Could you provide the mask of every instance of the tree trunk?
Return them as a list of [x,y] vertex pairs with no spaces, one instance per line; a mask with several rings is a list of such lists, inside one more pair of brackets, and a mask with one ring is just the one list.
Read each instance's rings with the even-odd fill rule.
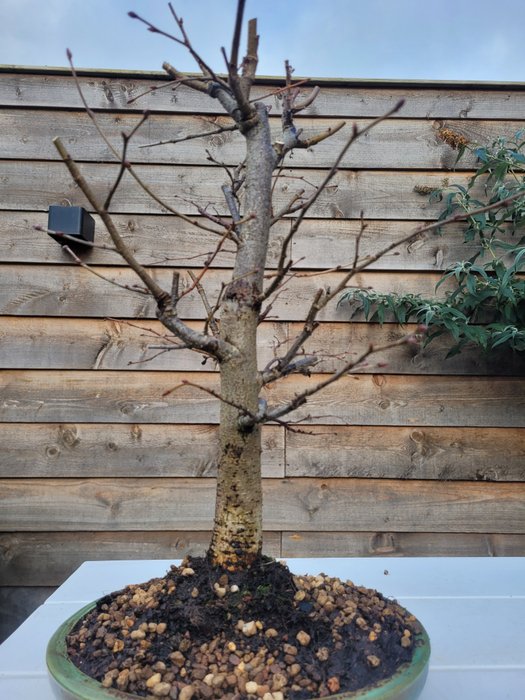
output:
[[225,291],[221,312],[220,337],[236,348],[237,352],[220,363],[221,384],[220,443],[214,528],[209,553],[212,563],[231,569],[247,567],[262,553],[262,505],[260,428],[257,424],[248,429],[242,426],[239,419],[244,413],[237,407],[243,407],[253,415],[258,413],[261,382],[257,367],[257,349],[256,338],[271,217],[271,192],[272,174],[276,161],[276,155],[272,145],[265,106],[257,104],[257,122],[245,135],[247,145],[243,217],[254,216],[243,224],[232,280]]

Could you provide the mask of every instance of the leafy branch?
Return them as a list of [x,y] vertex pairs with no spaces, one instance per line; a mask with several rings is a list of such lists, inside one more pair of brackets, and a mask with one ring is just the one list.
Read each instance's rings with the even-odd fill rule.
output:
[[430,327],[425,343],[447,332],[454,342],[447,356],[457,354],[469,343],[488,351],[506,347],[516,351],[525,351],[525,281],[521,275],[525,265],[525,131],[519,131],[511,138],[500,137],[488,146],[471,145],[450,129],[442,129],[439,136],[458,152],[458,161],[467,150],[477,156],[478,168],[466,186],[455,184],[430,192],[430,201],[443,201],[444,207],[438,218],[436,232],[439,236],[452,216],[464,219],[464,242],[475,246],[475,252],[467,259],[458,261],[445,271],[436,286],[436,291],[443,286],[445,292],[443,297],[426,298],[412,294],[382,294],[368,289],[348,289],[340,296],[339,303],[350,303],[353,315],[361,309],[368,320],[382,323],[389,318],[403,325],[412,320]]

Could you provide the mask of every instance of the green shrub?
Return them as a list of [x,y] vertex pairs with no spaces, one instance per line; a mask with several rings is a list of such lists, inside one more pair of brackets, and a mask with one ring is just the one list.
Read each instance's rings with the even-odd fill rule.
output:
[[[428,327],[425,343],[444,333],[450,334],[452,340],[448,356],[458,353],[467,344],[475,344],[487,352],[499,346],[525,352],[525,279],[519,274],[525,267],[525,130],[518,132],[510,140],[502,137],[485,147],[472,146],[450,129],[442,129],[440,136],[459,152],[456,163],[467,150],[477,157],[478,168],[466,187],[456,183],[430,193],[430,200],[444,202],[438,222],[460,214],[464,216],[464,242],[477,248],[470,258],[458,261],[446,270],[436,286],[436,291],[448,280],[445,296],[428,299],[414,294],[382,294],[366,289],[349,289],[342,294],[338,303],[351,302],[353,314],[362,309],[367,320],[380,322],[391,319],[403,324],[413,321]],[[436,235],[445,235],[445,226],[436,230]],[[489,205],[497,206],[483,212],[478,212]],[[517,195],[514,200],[505,202],[508,198]]]

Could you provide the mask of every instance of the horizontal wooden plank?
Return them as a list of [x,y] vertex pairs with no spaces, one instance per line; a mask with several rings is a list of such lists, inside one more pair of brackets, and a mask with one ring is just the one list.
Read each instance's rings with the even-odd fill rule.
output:
[[338,426],[312,427],[308,436],[289,432],[286,437],[286,476],[291,477],[341,477],[502,481],[525,481],[525,429],[465,428],[434,428]]
[[[292,523],[297,531],[373,531],[486,533],[491,532],[525,534],[525,484],[379,480],[371,479],[271,479],[263,480],[265,529],[270,531],[291,530]],[[125,531],[144,530],[210,530],[213,521],[215,480],[211,479],[72,479],[54,480],[2,479],[1,521],[4,532],[44,531],[113,530]]]
[[[184,350],[161,352],[157,349],[160,345],[170,346],[162,337],[166,332],[159,322],[142,320],[138,322],[118,320],[12,316],[0,318],[0,366],[7,369],[89,369],[153,371],[217,371],[216,363],[204,362],[201,354]],[[478,348],[467,348],[458,355],[445,359],[452,342],[451,338],[443,336],[434,340],[424,348],[409,344],[397,346],[374,357],[359,373],[376,373],[380,362],[382,374],[462,374],[511,376],[525,374],[525,354],[501,350],[483,354]],[[331,372],[338,369],[346,358],[367,348],[370,344],[383,345],[418,330],[413,324],[405,327],[354,322],[350,323],[325,323],[314,338],[304,346],[307,352],[317,352],[320,359],[315,372]],[[263,369],[277,354],[282,355],[303,327],[300,323],[267,322],[260,325],[258,333],[259,365]],[[189,322],[191,328],[200,328],[199,322]]]
[[[525,429],[485,428],[413,428],[374,426],[311,426],[308,435],[288,433],[286,437],[286,475],[290,477],[343,477],[507,481],[525,481]],[[204,425],[39,424],[0,423],[0,442],[3,451],[1,473],[3,477],[32,478],[83,477],[202,477],[215,475],[217,456],[217,427]],[[262,437],[262,464],[264,477],[285,476],[283,427],[264,426]]]
[[0,644],[16,630],[33,611],[42,604],[54,591],[55,587],[41,587],[33,585],[23,587],[0,587]]
[[[369,219],[432,220],[443,210],[443,203],[429,203],[427,198],[414,191],[415,187],[439,188],[449,181],[466,186],[470,173],[456,173],[446,179],[441,171],[382,171],[342,169],[336,174],[327,188],[309,209],[309,218],[359,218],[361,212]],[[59,162],[3,160],[1,164],[2,174],[0,194],[0,210],[47,211],[50,205],[66,202],[91,208],[63,164]],[[199,214],[198,208],[209,208],[211,204],[221,215],[229,214],[220,189],[226,177],[222,168],[212,167],[173,165],[138,165],[134,170],[164,203],[188,215]],[[302,190],[309,197],[327,174],[327,170],[285,169],[280,176],[273,195],[274,211],[282,210]],[[111,212],[123,214],[158,214],[167,212],[141,188],[130,176],[126,174],[112,201]],[[118,165],[85,163],[79,167],[99,202],[103,202],[111,189],[118,172]]]
[[[511,136],[521,128],[522,121],[434,120],[388,120],[378,125],[363,139],[358,139],[341,162],[343,167],[370,169],[395,169],[400,168],[436,170],[455,168],[458,153],[439,138],[438,130],[444,126],[465,137],[468,141],[484,145],[501,136]],[[26,160],[59,160],[60,156],[51,141],[59,134],[77,161],[115,162],[116,157],[100,137],[94,124],[87,114],[81,111],[49,111],[43,119],[41,110],[4,109],[0,115],[0,151],[4,158]],[[154,147],[144,146],[197,134],[205,134],[218,128],[230,126],[231,120],[227,117],[211,118],[195,115],[152,114],[129,143],[127,157],[131,163],[173,163],[199,165],[209,165],[208,151],[219,162],[234,165],[243,160],[245,151],[244,138],[237,132],[230,132]],[[360,130],[365,128],[371,120],[350,120],[346,126],[320,145],[307,150],[298,148],[284,160],[291,167],[331,167],[348,138],[354,122]],[[122,147],[122,132],[130,133],[142,116],[113,112],[98,114],[97,123],[119,154]],[[333,128],[340,123],[340,119],[298,118],[296,122],[304,139]],[[282,138],[281,121],[277,116],[269,119],[274,141]],[[476,158],[467,154],[457,166],[462,169],[475,168]]]
[[[54,532],[0,533],[0,554],[1,586],[58,586],[85,561],[118,560],[180,559],[187,555],[203,555],[209,545],[211,532],[201,531],[162,531],[117,532]],[[269,556],[280,557],[281,534],[276,532],[264,532],[263,551]]]
[[[156,318],[156,304],[152,297],[132,291],[128,288],[141,282],[130,269],[92,266],[93,274],[79,266],[18,265],[6,264],[1,268],[0,283],[0,313],[7,315],[98,318],[115,317],[133,319]],[[271,319],[303,321],[319,288],[335,287],[341,280],[345,273],[333,272],[319,276],[300,272],[283,286],[272,303]],[[404,292],[434,297],[436,284],[441,277],[435,273],[407,273],[363,272],[352,277],[352,285],[384,292]],[[177,310],[181,318],[189,320],[205,319],[207,314],[201,298],[185,270],[180,270],[180,291],[193,289],[180,299]],[[232,279],[231,270],[208,270],[200,280],[212,307],[224,285]],[[347,321],[350,317],[350,308],[345,304],[338,307],[335,299],[317,315],[320,321]],[[171,289],[173,269],[150,269],[152,276],[166,291]],[[446,285],[442,285],[437,295],[443,295]],[[108,279],[117,283],[111,285]]]
[[[83,561],[141,559],[179,559],[186,555],[199,555],[204,553],[209,543],[210,533],[203,531],[178,531],[92,532],[21,532],[0,534],[0,557],[3,586],[59,586]],[[525,551],[525,535],[515,534],[372,532],[288,532],[265,532],[263,548],[268,556],[291,558],[297,557],[430,556],[523,556]],[[281,536],[283,541],[281,553]]]
[[[218,458],[218,426],[196,425],[152,425],[44,424],[5,424],[0,424],[0,443],[2,447],[2,460],[1,473],[3,477],[142,477],[206,477],[215,475]],[[275,426],[264,426],[262,432],[262,472],[265,477],[284,477],[284,428]]]
[[[170,340],[164,340],[165,337],[174,338],[159,322],[142,320],[138,322],[117,320],[36,317],[0,317],[0,366],[8,368],[93,369],[152,371],[157,370],[214,372],[218,370],[216,363],[209,361],[203,364],[203,353],[182,350],[161,353],[156,346],[170,347]],[[281,353],[287,340],[288,324],[267,322],[260,325],[258,339],[260,368],[264,367],[274,358],[275,343],[280,343]],[[201,323],[189,321],[187,325],[196,330],[202,327]]]
[[353,557],[384,556],[401,557],[444,556],[448,557],[517,556],[525,556],[525,535],[493,534],[434,533],[388,532],[351,532],[345,533],[337,532],[283,532],[282,556],[290,558],[297,557]]
[[[218,237],[169,216],[157,215],[114,215],[115,224],[142,264],[159,267],[180,266],[199,268],[215,249]],[[360,222],[356,220],[319,219],[304,221],[293,240],[292,255],[295,269],[325,269],[352,263],[354,258],[355,242],[360,230]],[[461,225],[446,227],[443,237],[431,232],[419,235],[409,243],[401,245],[372,264],[369,269],[415,271],[419,270],[438,271],[446,268],[461,259],[469,259],[476,251],[475,245],[463,243]],[[35,225],[47,227],[47,213],[0,211],[0,237],[7,242],[0,251],[0,262],[71,264],[71,257],[63,252],[60,246],[46,234],[33,230]],[[423,222],[369,220],[360,242],[361,256],[375,255],[388,246],[406,237]],[[267,267],[273,268],[277,265],[281,244],[289,229],[289,223],[282,221],[273,226],[268,253]],[[82,253],[83,259],[91,265],[122,266],[122,258],[113,252],[96,248]],[[212,267],[232,268],[234,248],[226,243],[211,263]],[[95,216],[96,243],[111,245],[111,241],[101,221]],[[514,241],[510,233],[501,235],[502,240]]]
[[[156,372],[152,373],[133,372],[5,370],[0,376],[0,422],[82,422],[215,424],[218,420],[218,400],[194,386],[179,384],[184,379],[218,391],[218,376],[211,374]],[[376,375],[348,375],[312,397],[307,404],[291,414],[291,420],[302,420],[304,424],[431,426],[504,427],[525,427],[525,378],[511,377],[480,377]],[[322,374],[310,377],[292,376],[265,388],[263,393],[270,407],[281,406],[322,379]],[[166,397],[164,391],[179,387]]]
[[[469,89],[433,86],[412,88],[407,86],[375,88],[370,84],[365,86],[331,87],[323,86],[316,101],[303,112],[308,116],[375,117],[388,111],[401,99],[407,100],[398,117],[469,119],[521,119],[525,110],[525,90],[477,87]],[[96,74],[80,77],[82,89],[91,108],[97,110],[141,110],[190,113],[216,113],[217,102],[184,86],[168,87],[152,92],[130,104],[129,100],[137,97],[152,87],[152,77],[110,77]],[[80,109],[82,104],[72,77],[49,74],[5,73],[0,82],[0,105],[18,107],[57,107]],[[276,88],[259,84],[253,88],[252,96],[259,99]],[[282,103],[275,96],[263,100],[272,107],[272,113],[279,113]],[[309,95],[312,88],[301,88],[299,100]],[[168,81],[159,80],[157,84],[161,85]]]

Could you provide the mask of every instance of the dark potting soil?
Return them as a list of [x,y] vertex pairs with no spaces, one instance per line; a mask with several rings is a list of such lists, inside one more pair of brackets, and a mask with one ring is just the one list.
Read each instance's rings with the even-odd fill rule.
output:
[[166,576],[113,593],[99,600],[94,610],[79,622],[67,640],[68,652],[73,663],[86,674],[98,680],[106,687],[149,698],[166,697],[175,700],[225,699],[300,700],[358,689],[389,676],[402,664],[411,660],[414,649],[414,637],[419,630],[418,621],[402,607],[373,590],[321,574],[317,576],[293,576],[284,564],[263,558],[245,572],[228,572],[212,567],[206,558],[188,558],[178,567],[172,566]]

